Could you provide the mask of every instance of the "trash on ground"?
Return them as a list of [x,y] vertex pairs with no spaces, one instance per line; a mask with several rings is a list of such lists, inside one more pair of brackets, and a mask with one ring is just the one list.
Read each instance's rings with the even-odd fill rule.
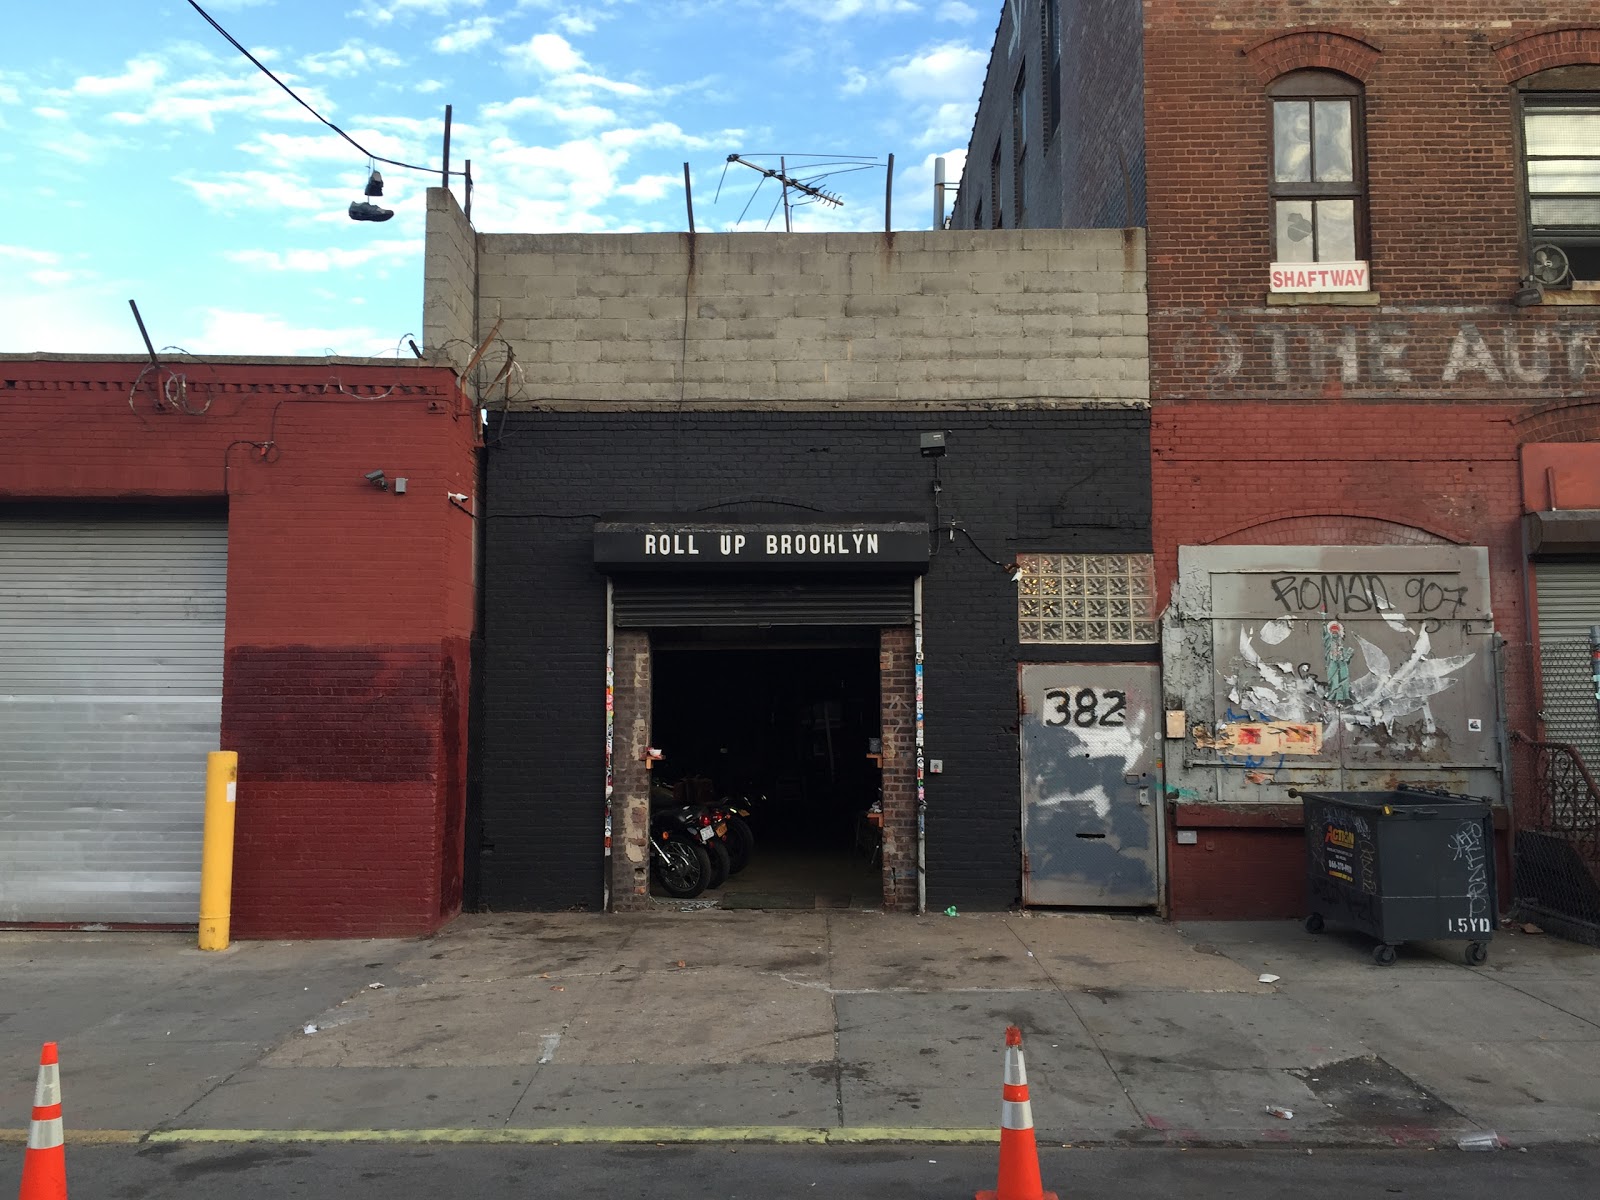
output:
[[1263,973],[1258,978],[1258,982],[1265,984],[1270,984],[1278,982],[1281,977],[1275,974]]
[[376,990],[385,988],[385,983],[375,981],[368,984],[367,987],[370,990]]
[[303,1033],[307,1035],[313,1035],[319,1032],[319,1027],[313,1023],[307,1023],[303,1028]]
[[1292,1120],[1294,1115],[1292,1110],[1278,1106],[1268,1106],[1265,1111],[1270,1115],[1277,1118],[1285,1120]]
[[953,905],[950,905],[945,911],[945,915],[952,917],[958,916],[957,908]]
[[1520,927],[1523,933],[1531,935],[1541,935],[1545,932],[1541,927],[1533,923],[1523,923]]
[[1503,1143],[1496,1131],[1480,1131],[1461,1136],[1457,1142],[1458,1148],[1465,1151],[1492,1151],[1502,1149]]

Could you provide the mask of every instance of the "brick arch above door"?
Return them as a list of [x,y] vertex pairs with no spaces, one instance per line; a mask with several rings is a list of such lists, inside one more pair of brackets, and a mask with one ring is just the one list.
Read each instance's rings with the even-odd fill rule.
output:
[[1419,527],[1376,518],[1343,514],[1311,514],[1270,519],[1241,528],[1211,540],[1208,545],[1316,545],[1320,546],[1443,545],[1457,544],[1454,540]]

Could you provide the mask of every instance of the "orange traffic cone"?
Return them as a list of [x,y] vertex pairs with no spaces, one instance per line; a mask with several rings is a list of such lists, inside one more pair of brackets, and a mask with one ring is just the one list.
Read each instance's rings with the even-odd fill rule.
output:
[[64,1140],[57,1046],[54,1042],[43,1044],[22,1176],[19,1200],[67,1200]]
[[1006,1044],[1000,1140],[1000,1158],[997,1190],[976,1192],[976,1200],[1057,1200],[1056,1193],[1043,1191],[1019,1028],[1009,1025],[1006,1030]]

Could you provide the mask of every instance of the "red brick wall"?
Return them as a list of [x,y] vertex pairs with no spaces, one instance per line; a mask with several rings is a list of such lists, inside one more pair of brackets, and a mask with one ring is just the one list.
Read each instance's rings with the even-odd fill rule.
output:
[[[1515,310],[1508,302],[1525,268],[1513,79],[1548,66],[1600,61],[1600,25],[1590,0],[1496,3],[1468,0],[1422,6],[1360,0],[1320,7],[1311,32],[1303,6],[1284,0],[1262,3],[1149,0],[1145,20],[1152,372],[1155,396],[1280,399],[1331,396],[1530,400],[1587,392],[1600,369],[1589,358],[1600,328],[1600,308],[1544,306]],[[1272,253],[1269,205],[1270,129],[1264,86],[1276,74],[1301,67],[1339,68],[1365,85],[1372,280],[1381,308],[1268,306],[1266,272]],[[1528,37],[1556,25],[1588,22],[1589,31]]]
[[[163,390],[139,362],[31,361],[0,362],[0,500],[173,501],[227,505],[229,540],[222,746],[240,752],[233,929],[238,937],[393,935],[433,930],[460,908],[465,788],[468,648],[473,619],[472,517],[447,503],[445,492],[475,493],[475,425],[449,371],[418,364],[180,362],[189,413],[161,401]],[[372,468],[409,479],[407,495],[377,490],[362,478]]]
[[917,852],[915,708],[915,657],[913,633],[910,628],[885,628],[880,631],[880,707],[883,750],[882,771],[884,906],[887,911],[915,911],[917,895]]
[[[1152,414],[1153,531],[1160,597],[1171,594],[1179,546],[1218,544],[1320,545],[1457,543],[1487,546],[1496,629],[1507,639],[1507,703],[1512,728],[1533,729],[1533,683],[1521,553],[1519,469],[1514,407],[1481,405],[1276,404],[1237,402],[1161,404]],[[1297,832],[1218,814],[1218,823],[1201,830],[1199,847],[1169,844],[1169,910],[1175,918],[1295,916],[1304,905],[1304,854]]]

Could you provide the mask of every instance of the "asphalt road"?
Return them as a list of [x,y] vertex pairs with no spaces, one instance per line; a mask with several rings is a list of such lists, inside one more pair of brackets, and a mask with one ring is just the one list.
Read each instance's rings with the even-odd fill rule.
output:
[[[309,1200],[437,1200],[441,1197],[525,1197],[675,1200],[787,1200],[794,1197],[887,1200],[964,1200],[995,1183],[996,1151],[991,1148],[920,1146],[843,1147],[709,1146],[705,1147],[272,1145],[162,1146],[69,1147],[69,1190],[75,1200],[221,1200],[299,1197]],[[1220,1200],[1292,1196],[1297,1200],[1507,1200],[1592,1195],[1600,1168],[1600,1149],[1480,1152],[1442,1151],[1262,1151],[1050,1148],[1041,1154],[1045,1186],[1068,1200],[1169,1200]],[[0,1174],[0,1195],[16,1194],[21,1147],[4,1147],[15,1158]]]

